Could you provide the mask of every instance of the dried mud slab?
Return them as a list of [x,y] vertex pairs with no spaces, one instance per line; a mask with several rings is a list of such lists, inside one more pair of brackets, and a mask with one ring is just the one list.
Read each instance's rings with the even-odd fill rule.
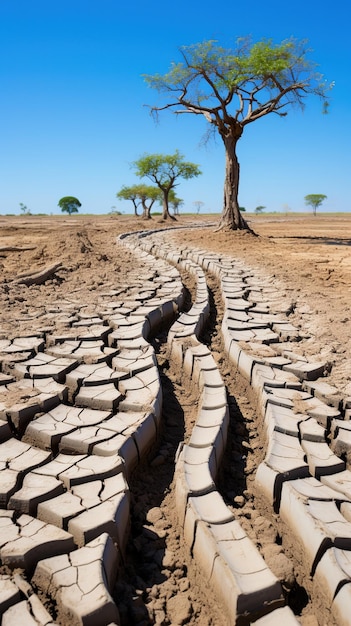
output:
[[[3,547],[0,605],[4,624],[20,618],[42,623],[114,623],[215,624],[233,623],[311,623],[348,624],[350,499],[347,422],[350,418],[350,334],[348,325],[350,262],[343,218],[332,222],[288,219],[255,221],[258,238],[242,233],[214,233],[211,226],[127,237],[117,246],[116,235],[145,228],[145,221],[126,218],[34,218],[1,218],[0,244],[2,324],[0,330],[1,445],[4,449],[4,522],[14,528],[19,546],[28,521],[58,530],[46,536],[47,552],[40,553],[29,534],[26,546],[12,561]],[[20,284],[16,278],[21,275],[40,277],[39,284]],[[96,570],[94,587],[82,572]],[[10,572],[14,562],[22,571],[22,577]],[[17,451],[7,443],[12,440],[25,447]],[[26,468],[20,460],[33,454]],[[293,524],[296,509],[302,524]]]

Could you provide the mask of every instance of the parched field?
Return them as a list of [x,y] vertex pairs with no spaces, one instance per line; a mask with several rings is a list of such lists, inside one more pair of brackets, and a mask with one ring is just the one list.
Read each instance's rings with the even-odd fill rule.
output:
[[169,224],[123,216],[0,217],[0,612],[4,626],[23,624],[165,625],[188,624],[195,626],[301,624],[306,626],[351,624],[351,290],[351,216],[257,216],[249,223],[257,234],[217,232],[208,219],[184,217]]

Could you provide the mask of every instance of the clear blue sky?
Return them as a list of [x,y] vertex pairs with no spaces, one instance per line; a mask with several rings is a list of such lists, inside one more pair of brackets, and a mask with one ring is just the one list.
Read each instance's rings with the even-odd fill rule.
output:
[[1,0],[0,5],[0,48],[1,88],[0,111],[0,214],[19,213],[19,202],[25,203],[32,212],[60,213],[57,203],[62,196],[75,195],[82,203],[81,213],[108,213],[112,206],[129,213],[131,206],[116,199],[116,193],[123,185],[138,182],[129,164],[145,152],[171,153],[178,148],[187,159],[200,165],[203,175],[197,179],[181,182],[176,192],[185,202],[184,210],[194,210],[193,201],[204,201],[203,211],[221,211],[224,167],[224,152],[220,140],[200,144],[206,128],[206,122],[190,115],[177,117],[165,111],[156,126],[145,105],[156,103],[159,95],[145,85],[141,75],[166,72],[172,60],[179,60],[178,47],[215,38],[223,45],[230,46],[238,36],[251,35],[255,41],[269,36],[277,43],[291,36],[308,39],[316,62],[328,81],[335,81],[329,115],[322,115],[320,100],[309,98],[305,111],[291,110],[286,118],[269,116],[248,126],[239,142],[238,153],[241,165],[240,204],[250,210],[261,204],[273,211],[282,211],[287,204],[294,211],[305,210],[304,195],[321,192],[329,197],[323,206],[323,210],[350,211],[350,163],[351,129],[349,112],[351,100],[349,26],[347,3],[337,0],[330,4],[315,0],[287,2],[253,0],[247,3],[178,0],[170,3],[164,0]]

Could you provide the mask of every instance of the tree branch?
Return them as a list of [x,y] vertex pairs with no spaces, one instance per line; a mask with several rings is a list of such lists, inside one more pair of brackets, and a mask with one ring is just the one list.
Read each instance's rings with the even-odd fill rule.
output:
[[62,267],[62,263],[60,262],[52,265],[38,272],[31,273],[26,275],[26,277],[19,278],[14,281],[18,284],[24,284],[28,286],[35,284],[41,284],[45,282],[45,281],[56,273],[56,271]]

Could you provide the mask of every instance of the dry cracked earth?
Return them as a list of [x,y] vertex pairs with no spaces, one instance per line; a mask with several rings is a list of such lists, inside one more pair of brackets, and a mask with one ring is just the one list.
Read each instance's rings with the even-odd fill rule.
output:
[[257,235],[219,231],[202,217],[183,217],[169,224],[123,216],[0,217],[0,615],[3,626],[23,624],[151,625],[283,625],[330,626],[351,624],[351,334],[350,329],[351,217],[268,216],[253,218],[250,224]]

